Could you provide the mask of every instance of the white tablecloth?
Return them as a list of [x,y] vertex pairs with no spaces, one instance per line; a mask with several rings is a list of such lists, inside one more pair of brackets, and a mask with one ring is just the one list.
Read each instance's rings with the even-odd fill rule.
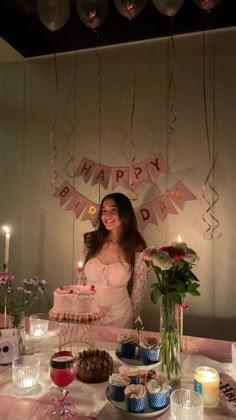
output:
[[[13,398],[12,383],[12,372],[11,365],[5,366],[0,366],[0,420],[46,420],[51,418],[50,413],[53,405],[52,398],[60,395],[59,389],[51,382],[49,374],[49,359],[51,354],[56,350],[58,350],[59,338],[55,336],[50,336],[44,340],[27,340],[27,353],[34,352],[40,359],[40,389],[37,395],[31,398]],[[97,384],[85,384],[76,380],[67,388],[70,390],[68,399],[75,404],[81,416],[93,416],[100,420],[122,420],[134,418],[138,419],[144,417],[140,414],[131,416],[113,407],[107,400],[105,394],[107,383]],[[183,351],[181,356],[182,376],[182,382],[181,387],[193,389],[193,383],[194,371],[197,366],[204,365],[213,367],[220,371],[232,372],[232,367],[231,363],[220,363],[204,356]],[[205,409],[205,420],[211,419],[222,420],[232,418],[220,407],[213,409]],[[116,344],[109,342],[96,342],[96,347],[108,350],[113,358],[116,368],[122,363],[115,357],[115,352]],[[151,417],[162,420],[168,420],[170,416],[170,411],[168,410],[160,416]]]

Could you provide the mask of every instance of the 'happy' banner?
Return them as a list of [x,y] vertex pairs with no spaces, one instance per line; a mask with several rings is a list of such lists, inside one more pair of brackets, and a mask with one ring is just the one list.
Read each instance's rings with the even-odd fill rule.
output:
[[107,189],[109,184],[110,178],[112,183],[112,191],[119,186],[121,186],[127,190],[129,190],[131,184],[136,187],[142,182],[151,183],[158,180],[160,174],[163,173],[167,174],[170,173],[169,168],[164,159],[162,153],[159,153],[147,160],[128,167],[111,167],[98,164],[87,158],[82,158],[80,163],[75,173],[75,176],[82,176],[86,184],[91,178],[91,185],[101,184],[105,190]]

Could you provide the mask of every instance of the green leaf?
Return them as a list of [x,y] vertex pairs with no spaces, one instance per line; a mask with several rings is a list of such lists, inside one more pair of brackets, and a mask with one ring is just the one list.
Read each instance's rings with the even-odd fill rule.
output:
[[153,288],[153,289],[150,295],[150,296],[152,303],[156,304],[160,295],[160,292],[158,287],[157,287]]

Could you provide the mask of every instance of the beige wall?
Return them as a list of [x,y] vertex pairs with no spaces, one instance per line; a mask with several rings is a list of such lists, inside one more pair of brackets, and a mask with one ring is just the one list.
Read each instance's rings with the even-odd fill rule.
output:
[[[210,180],[220,198],[212,209],[214,216],[220,223],[213,240],[203,238],[206,227],[202,217],[208,206],[202,196],[202,187],[209,170],[209,164],[204,111],[202,61],[202,33],[175,37],[175,60],[172,102],[177,115],[173,135],[167,136],[167,104],[168,82],[171,70],[168,38],[112,48],[106,48],[99,51],[102,65],[101,80],[101,121],[99,121],[99,62],[97,52],[87,51],[57,57],[58,86],[56,80],[54,57],[30,60],[20,64],[0,65],[1,111],[0,137],[1,147],[0,161],[1,185],[0,225],[9,223],[13,229],[10,247],[10,272],[16,274],[19,282],[23,277],[36,274],[48,280],[49,285],[47,297],[39,304],[39,310],[47,310],[52,303],[52,292],[57,285],[76,281],[76,264],[81,246],[83,233],[91,229],[91,224],[75,219],[72,212],[60,208],[58,200],[52,197],[50,160],[55,152],[50,144],[50,131],[55,122],[52,139],[56,146],[58,154],[54,164],[58,172],[58,186],[65,178],[80,192],[90,199],[98,203],[100,197],[110,191],[83,183],[81,178],[73,178],[72,174],[83,156],[110,166],[129,166],[134,155],[131,139],[136,144],[136,162],[144,160],[161,151],[169,162],[171,173],[168,177],[161,175],[157,183],[140,185],[138,189],[138,199],[134,206],[149,202],[163,193],[180,179],[198,199],[194,201],[188,201],[183,211],[178,210],[178,215],[169,215],[166,222],[148,226],[142,231],[148,245],[164,245],[176,240],[178,235],[199,253],[200,260],[195,270],[201,282],[201,298],[186,298],[190,308],[184,315],[185,333],[192,335],[236,339],[234,327],[236,295],[234,257],[235,170],[236,66],[235,50],[236,29],[205,33],[206,57],[205,69],[210,148],[219,155]],[[151,303],[147,295],[143,315],[146,329],[159,330],[159,308]],[[133,77],[136,70],[136,97],[132,136],[129,131],[133,96]],[[0,243],[0,260],[3,260],[4,234]],[[212,202],[212,194],[209,187],[206,191],[208,199]],[[101,122],[101,139],[98,133]]]

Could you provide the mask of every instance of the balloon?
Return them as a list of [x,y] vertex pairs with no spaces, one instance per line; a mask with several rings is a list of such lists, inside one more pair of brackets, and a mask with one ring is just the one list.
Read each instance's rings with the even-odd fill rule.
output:
[[146,0],[115,0],[115,5],[120,14],[129,19],[131,19],[140,14],[143,10],[146,4]]
[[166,15],[171,17],[175,15],[182,6],[184,2],[184,0],[152,0],[154,5],[158,11]]
[[196,5],[200,8],[206,11],[209,11],[217,5],[221,0],[193,0]]
[[108,0],[77,0],[76,6],[77,10],[79,16],[81,21],[88,27],[94,29],[101,25],[103,23],[107,16],[108,12]]
[[69,18],[70,14],[70,7],[69,0],[37,0],[37,10],[39,18],[44,25],[52,32],[56,31],[65,25]]

